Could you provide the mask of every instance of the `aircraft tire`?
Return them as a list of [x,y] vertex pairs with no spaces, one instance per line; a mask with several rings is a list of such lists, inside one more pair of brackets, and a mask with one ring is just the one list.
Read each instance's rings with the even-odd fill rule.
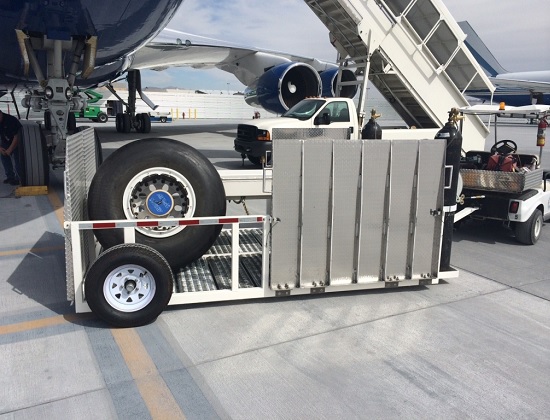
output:
[[126,133],[130,133],[132,128],[131,119],[129,114],[124,113],[121,118],[122,122],[122,132]]
[[149,133],[151,130],[151,122],[150,115],[146,113],[141,113],[136,115],[136,116],[138,123],[137,128],[138,126],[138,131],[141,133]]
[[20,181],[23,186],[46,186],[49,182],[49,166],[46,142],[45,138],[40,127],[36,122],[28,121],[21,121],[22,126],[20,142],[18,148],[20,166]]
[[172,294],[174,280],[172,271],[168,263],[161,254],[149,247],[138,244],[123,244],[111,248],[100,255],[91,266],[85,278],[85,296],[90,309],[100,318],[109,324],[116,327],[137,327],[154,321],[167,306]]
[[[210,161],[192,147],[171,139],[149,138],[132,142],[117,150],[106,159],[95,175],[90,187],[88,197],[88,211],[91,220],[139,220],[149,218],[184,218],[204,216],[224,216],[226,209],[225,191],[219,174]],[[162,254],[173,268],[182,267],[203,255],[211,246],[219,235],[222,225],[200,225],[202,226],[150,227],[136,227],[136,242],[152,247]],[[124,242],[122,229],[95,230],[96,237],[104,248],[109,248]]]
[[124,114],[120,113],[117,113],[115,119],[115,121],[116,131],[120,133],[123,132],[123,124],[122,119],[123,119],[122,115]]
[[76,117],[74,113],[72,112],[71,111],[68,115],[67,126],[67,131],[71,133],[74,133],[76,130],[77,125],[76,122]]

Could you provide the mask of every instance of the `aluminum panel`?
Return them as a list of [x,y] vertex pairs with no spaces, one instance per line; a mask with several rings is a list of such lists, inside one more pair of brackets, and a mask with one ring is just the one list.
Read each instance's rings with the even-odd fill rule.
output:
[[[86,202],[87,192],[96,170],[96,157],[95,134],[94,129],[88,128],[67,137],[66,142],[66,153],[64,177],[65,200],[64,205],[64,221],[81,221],[87,219]],[[81,245],[84,268],[87,269],[95,255],[93,231],[86,231],[81,233]],[[74,300],[74,270],[72,258],[66,258],[66,277],[67,299]],[[65,239],[65,255],[72,255],[72,247],[70,235],[66,234]]]
[[414,187],[416,180],[416,174],[418,145],[418,141],[408,141],[396,140],[392,142],[390,188],[389,213],[387,233],[385,275],[385,280],[401,280],[405,278],[408,270],[408,262],[409,246],[412,245],[410,239],[411,228],[414,221],[414,210],[416,206],[416,198],[414,194]]
[[433,216],[430,211],[443,208],[443,188],[446,141],[423,140],[419,143],[418,166],[417,208],[416,217],[414,249],[412,260],[412,278],[437,277],[439,258],[441,231],[443,224],[443,212],[438,216]]
[[322,128],[316,127],[314,128],[275,128],[272,133],[273,139],[283,140],[294,139],[313,139],[320,140],[343,139],[349,139],[349,129],[345,128]]
[[333,162],[333,177],[331,238],[330,285],[350,284],[353,279],[356,261],[356,226],[358,222],[359,201],[359,189],[361,169],[361,161],[362,143],[358,141],[334,141]]
[[303,183],[302,208],[301,255],[301,264],[300,287],[315,287],[326,283],[328,268],[328,255],[330,212],[330,202],[333,142],[329,140],[305,140],[304,147],[304,164],[302,174]]
[[272,214],[275,222],[272,228],[271,249],[270,286],[273,290],[292,288],[296,286],[298,275],[299,233],[299,217],[301,209],[301,194],[302,140],[289,140],[287,141],[273,141],[273,148],[274,157],[273,164],[273,181]]
[[384,228],[386,216],[386,198],[388,193],[386,185],[390,164],[391,142],[384,140],[368,140],[362,142],[363,150],[362,157],[361,216],[359,235],[359,248],[357,282],[361,283],[377,281],[381,279],[381,271],[385,246]]

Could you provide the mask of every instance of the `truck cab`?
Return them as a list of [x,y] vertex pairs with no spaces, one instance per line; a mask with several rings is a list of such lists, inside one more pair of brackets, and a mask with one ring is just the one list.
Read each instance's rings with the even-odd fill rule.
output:
[[347,98],[308,98],[299,102],[280,117],[264,119],[255,119],[254,124],[246,123],[239,124],[237,130],[237,137],[234,142],[234,149],[241,154],[243,158],[247,157],[253,164],[258,165],[269,162],[272,148],[273,128],[344,128],[348,130],[348,139],[360,139],[360,129],[355,106],[352,100]]

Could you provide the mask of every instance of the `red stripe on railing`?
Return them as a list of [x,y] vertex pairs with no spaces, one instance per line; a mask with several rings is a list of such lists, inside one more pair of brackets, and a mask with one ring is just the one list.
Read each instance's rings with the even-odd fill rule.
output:
[[93,223],[93,225],[92,225],[94,229],[101,229],[112,228],[116,228],[116,224],[114,223]]
[[137,222],[136,226],[141,227],[157,227],[159,226],[159,222],[147,221],[141,221]]
[[183,220],[178,222],[179,225],[199,225],[200,223],[200,221],[198,220]]
[[238,223],[239,221],[239,219],[237,218],[220,218],[219,221],[220,224],[225,223]]

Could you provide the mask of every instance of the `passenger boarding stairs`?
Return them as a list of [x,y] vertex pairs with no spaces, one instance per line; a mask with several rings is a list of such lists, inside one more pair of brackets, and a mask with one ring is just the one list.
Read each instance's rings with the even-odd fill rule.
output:
[[[353,63],[359,70],[363,68],[369,79],[392,105],[410,128],[440,128],[447,122],[449,109],[469,105],[464,96],[466,89],[483,89],[494,91],[494,87],[463,42],[466,37],[441,0],[304,0],[329,30],[331,42],[337,50],[343,66]],[[479,136],[474,135],[464,140],[463,146],[465,150],[484,148],[484,139],[488,133],[484,124],[478,118],[469,118],[468,125],[472,125]],[[363,110],[367,79],[364,80],[359,112],[364,114]],[[469,127],[468,133],[475,132]]]

